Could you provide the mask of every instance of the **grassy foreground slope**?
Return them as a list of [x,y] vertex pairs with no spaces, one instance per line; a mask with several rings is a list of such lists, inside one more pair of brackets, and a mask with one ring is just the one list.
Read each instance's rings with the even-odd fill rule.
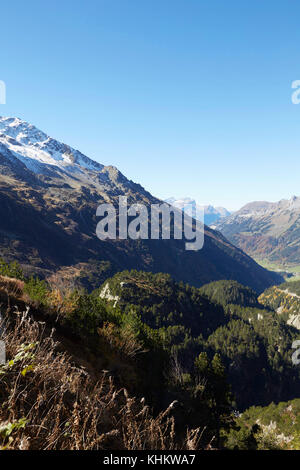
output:
[[[109,309],[97,295],[89,295],[84,292],[61,292],[49,288],[46,283],[35,278],[25,280],[17,267],[3,264],[6,276],[0,276],[1,322],[1,339],[5,341],[8,361],[0,367],[0,449],[7,449],[181,449],[194,450],[220,446],[219,436],[222,429],[229,429],[233,422],[230,390],[220,358],[217,354],[210,360],[201,361],[201,357],[195,357],[189,374],[185,374],[164,341],[160,331],[150,328],[134,314],[118,312]],[[11,274],[18,275],[20,279],[6,277]]]
[[[253,292],[228,280],[223,286],[225,303],[220,296],[217,303],[209,298],[210,293],[220,289],[220,282],[215,286],[207,286],[205,294],[199,289],[175,282],[169,275],[130,271],[119,273],[90,294],[84,291],[63,291],[36,278],[25,279],[17,264],[9,265],[3,262],[0,266],[0,296],[2,321],[1,336],[7,346],[7,363],[0,367],[0,444],[2,448],[85,449],[129,449],[220,448],[227,446],[225,437],[236,427],[233,411],[237,406],[240,411],[252,405],[263,405],[300,396],[299,369],[291,364],[290,346],[297,335],[296,330],[280,320],[274,311],[239,305],[247,292],[249,304],[254,304]],[[256,432],[252,436],[257,446]]]

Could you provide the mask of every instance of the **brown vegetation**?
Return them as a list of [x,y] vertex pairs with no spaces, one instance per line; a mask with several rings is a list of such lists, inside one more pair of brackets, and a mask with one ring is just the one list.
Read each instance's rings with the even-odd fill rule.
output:
[[54,340],[53,331],[47,335],[44,323],[35,321],[27,313],[16,312],[7,316],[2,325],[2,339],[6,339],[7,363],[0,367],[0,449],[80,450],[119,449],[133,450],[148,449],[195,449],[199,446],[200,434],[199,429],[188,432],[185,438],[179,441],[175,434],[175,424],[172,415],[173,404],[155,418],[143,399],[131,398],[125,388],[116,388],[108,372],[104,371],[95,379],[83,368],[73,364],[72,358],[63,352],[59,352],[59,345]]

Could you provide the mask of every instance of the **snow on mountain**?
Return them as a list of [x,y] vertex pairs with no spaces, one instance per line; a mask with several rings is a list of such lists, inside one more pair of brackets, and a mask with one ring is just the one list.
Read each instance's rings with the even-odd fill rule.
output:
[[148,206],[161,202],[140,185],[129,180],[115,167],[102,165],[91,160],[72,148],[53,139],[30,124],[19,119],[1,117],[0,125],[0,256],[19,261],[29,274],[40,274],[47,277],[51,273],[61,272],[62,279],[67,279],[70,272],[78,273],[85,285],[93,278],[98,286],[107,275],[127,269],[151,270],[168,273],[174,277],[196,286],[218,279],[233,279],[261,291],[282,279],[276,275],[270,274],[234,247],[221,235],[206,227],[205,232],[205,249],[191,252],[187,257],[184,240],[174,243],[163,240],[161,244],[130,240],[115,240],[99,241],[96,235],[96,210],[100,203],[118,204],[118,196],[126,196],[130,203],[142,203]]
[[188,215],[193,216],[192,211],[193,213],[193,205],[196,210],[196,219],[197,217],[197,212],[202,215],[204,212],[204,220],[205,224],[209,225],[224,217],[229,216],[230,212],[226,209],[222,207],[214,207],[211,205],[199,205],[193,198],[186,197],[179,199],[172,197],[164,201],[182,210],[187,211]]
[[24,164],[30,170],[35,173],[43,173],[43,167],[50,165],[72,172],[85,170],[94,171],[102,171],[103,165],[93,161],[78,151],[69,146],[57,141],[27,122],[17,118],[0,117],[0,151],[8,156],[9,152]]

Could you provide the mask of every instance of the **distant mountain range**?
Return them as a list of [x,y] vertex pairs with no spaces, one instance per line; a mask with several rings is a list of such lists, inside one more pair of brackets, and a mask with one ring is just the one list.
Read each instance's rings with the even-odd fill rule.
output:
[[192,211],[193,204],[199,211],[204,213],[204,222],[206,225],[210,225],[218,221],[222,218],[229,216],[230,212],[226,208],[222,207],[214,207],[211,205],[199,205],[194,199],[187,197],[179,199],[172,197],[164,201],[182,210],[184,210],[189,214],[187,215],[193,216]]
[[116,240],[100,241],[96,236],[96,208],[100,203],[109,202],[116,205],[120,195],[127,195],[129,204],[140,201],[147,205],[161,202],[139,185],[129,180],[116,168],[95,162],[76,150],[50,137],[30,124],[17,118],[0,118],[0,255],[8,260],[18,260],[28,273],[38,273],[50,280],[54,275],[65,282],[76,282],[89,288],[96,287],[108,277],[119,271],[130,269],[169,273],[176,279],[198,286],[210,281],[222,279],[234,279],[259,291],[281,281],[280,277],[262,268],[248,256],[229,242],[218,232],[206,227],[204,248],[198,252],[186,251],[184,240]]
[[300,197],[293,196],[290,200],[284,199],[278,202],[253,202],[246,205],[226,218],[216,222],[213,227],[217,229],[235,245],[257,259],[264,260],[282,267],[286,265],[300,265]]

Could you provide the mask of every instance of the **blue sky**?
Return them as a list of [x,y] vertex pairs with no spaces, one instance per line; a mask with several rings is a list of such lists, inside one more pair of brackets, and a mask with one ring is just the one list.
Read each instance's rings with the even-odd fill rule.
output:
[[277,200],[300,194],[300,107],[291,103],[291,82],[300,78],[300,3],[295,0],[276,1],[246,0],[113,0],[62,1],[19,0],[1,5],[0,80],[5,80],[7,87],[7,105],[0,105],[0,115],[16,116],[31,122],[52,136],[73,146],[101,163],[115,165],[127,176],[161,198],[189,196],[204,204],[209,203],[235,209],[252,200]]

